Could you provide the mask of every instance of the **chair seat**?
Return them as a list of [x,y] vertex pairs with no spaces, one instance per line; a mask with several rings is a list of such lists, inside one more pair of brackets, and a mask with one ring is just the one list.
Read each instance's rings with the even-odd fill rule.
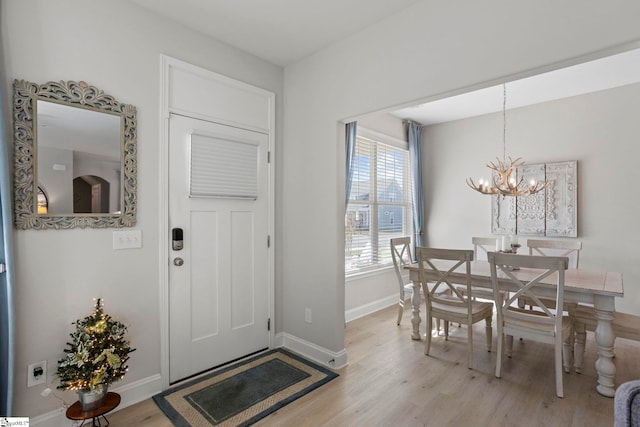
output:
[[[473,288],[472,286],[471,295],[474,298],[479,298],[493,301],[494,299],[493,291],[491,290],[479,288]],[[503,299],[508,298],[510,292],[506,291],[501,291],[500,294]],[[466,292],[466,289],[462,287],[456,287],[464,296]]]
[[[535,310],[537,306],[533,299],[529,297],[518,297],[518,307],[523,308],[528,304],[530,310]],[[546,307],[551,308],[556,308],[555,300],[549,298],[539,297],[539,299]],[[576,309],[578,304],[574,302],[565,300],[563,304],[564,308],[564,311],[568,312]]]
[[[405,293],[409,293],[412,294],[414,289],[413,284],[412,282],[411,282],[404,285]],[[450,291],[448,290],[444,290],[436,294],[441,295],[445,295],[450,293]],[[428,282],[428,288],[431,290],[433,287],[434,283],[432,282]],[[422,296],[423,294],[422,287],[420,287],[420,292]]]
[[[504,329],[512,332],[511,335],[526,337],[533,333],[538,337],[547,335],[551,343],[555,334],[555,329],[554,324],[549,322],[549,317],[542,312],[538,311],[532,311],[513,307],[506,311],[528,315],[526,320],[521,320],[516,317],[509,318],[509,326]],[[565,338],[569,337],[573,330],[572,319],[568,316],[562,316],[561,336]],[[508,317],[507,312],[503,316]]]
[[[451,305],[435,301],[432,303],[432,307],[431,316],[437,318],[463,324],[468,324],[467,310],[466,306],[460,305]],[[474,323],[489,316],[492,316],[494,304],[489,302],[471,301],[472,322]],[[460,301],[451,298],[452,302]],[[447,299],[446,297],[440,299]]]

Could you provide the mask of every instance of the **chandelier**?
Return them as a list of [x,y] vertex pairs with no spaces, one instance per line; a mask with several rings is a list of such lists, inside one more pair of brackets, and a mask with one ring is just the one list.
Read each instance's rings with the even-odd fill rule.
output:
[[491,182],[482,178],[476,184],[470,177],[466,181],[469,187],[483,194],[509,196],[526,196],[540,192],[548,186],[548,181],[538,182],[534,179],[530,180],[527,184],[522,176],[518,181],[516,174],[517,168],[526,164],[519,158],[513,159],[510,157],[506,158],[506,84],[503,84],[503,159],[496,158],[496,163],[492,162],[486,165],[492,172],[493,177]]

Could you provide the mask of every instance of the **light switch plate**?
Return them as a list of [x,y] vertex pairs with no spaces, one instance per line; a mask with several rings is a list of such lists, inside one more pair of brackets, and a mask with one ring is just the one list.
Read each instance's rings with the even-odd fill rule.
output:
[[141,230],[126,230],[124,231],[113,231],[113,249],[119,250],[120,249],[125,249],[142,248],[142,239]]

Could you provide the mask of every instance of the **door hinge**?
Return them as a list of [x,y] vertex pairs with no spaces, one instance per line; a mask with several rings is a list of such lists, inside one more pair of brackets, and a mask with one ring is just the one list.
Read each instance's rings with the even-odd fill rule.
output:
[[270,235],[268,235],[267,238],[267,247],[270,248]]
[[271,158],[270,154],[271,154],[269,150],[267,153],[267,159],[268,163],[271,163]]
[[268,331],[270,331],[271,327],[271,320],[272,319],[268,318],[267,327]]

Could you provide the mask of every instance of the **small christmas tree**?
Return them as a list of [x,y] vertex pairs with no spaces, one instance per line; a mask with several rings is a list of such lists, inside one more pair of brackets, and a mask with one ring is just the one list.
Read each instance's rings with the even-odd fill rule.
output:
[[129,354],[135,350],[130,347],[130,343],[124,337],[127,327],[119,321],[115,321],[103,311],[102,299],[97,299],[93,313],[86,317],[75,322],[76,328],[70,335],[72,339],[64,350],[66,356],[59,361],[57,372],[60,382],[58,389],[80,390],[84,391],[93,390],[110,384],[123,378],[128,369],[126,363],[129,358]]

